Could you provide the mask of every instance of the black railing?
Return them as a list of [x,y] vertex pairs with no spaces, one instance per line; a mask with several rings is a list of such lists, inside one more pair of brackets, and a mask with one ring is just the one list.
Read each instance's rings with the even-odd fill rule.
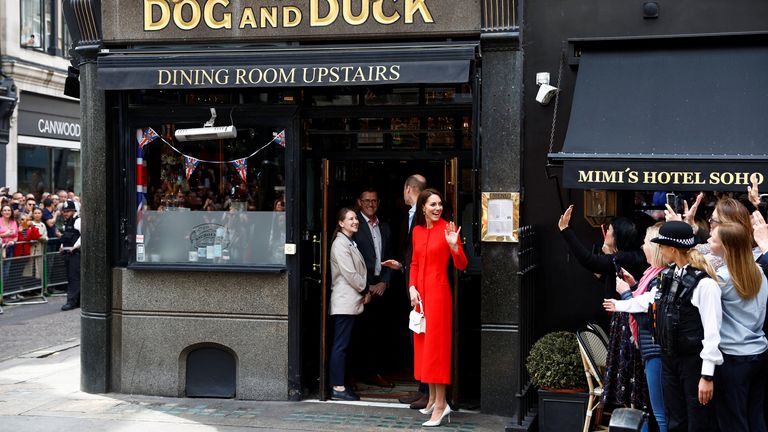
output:
[[64,288],[67,282],[64,258],[59,251],[60,239],[46,241],[25,241],[15,242],[12,248],[4,246],[0,247],[0,301],[0,305],[7,304],[35,304],[41,302],[47,302],[47,297],[54,294],[53,288]]
[[519,21],[518,2],[514,0],[481,0],[481,30],[485,33],[506,33],[519,31]]
[[522,425],[525,418],[529,415],[537,400],[535,388],[531,384],[530,377],[525,365],[528,355],[535,340],[534,324],[535,298],[535,276],[537,265],[537,256],[535,244],[535,231],[533,226],[524,226],[519,229],[519,250],[518,254],[519,264],[518,280],[520,293],[519,308],[519,335],[520,341],[518,365],[519,387],[516,395],[517,401],[516,420],[518,425]]

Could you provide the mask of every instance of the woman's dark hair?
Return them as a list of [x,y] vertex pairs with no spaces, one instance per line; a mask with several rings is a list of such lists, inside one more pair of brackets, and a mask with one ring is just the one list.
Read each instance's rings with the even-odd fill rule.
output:
[[341,230],[338,223],[343,221],[345,218],[347,213],[350,212],[356,213],[354,209],[347,207],[342,207],[338,212],[337,214],[334,232],[333,231],[332,239],[335,239],[337,235]]
[[8,219],[13,220],[13,209],[10,205],[6,204],[2,204],[4,205],[0,206],[0,218],[2,218],[1,212],[7,207],[11,210],[11,215]]
[[413,226],[426,226],[426,218],[423,207],[424,207],[428,199],[433,195],[437,195],[442,203],[443,197],[436,189],[428,188],[420,193],[417,201]]
[[639,249],[640,245],[638,232],[633,222],[629,219],[625,217],[619,217],[612,220],[610,224],[613,228],[613,233],[615,241],[615,246],[618,251],[626,251]]

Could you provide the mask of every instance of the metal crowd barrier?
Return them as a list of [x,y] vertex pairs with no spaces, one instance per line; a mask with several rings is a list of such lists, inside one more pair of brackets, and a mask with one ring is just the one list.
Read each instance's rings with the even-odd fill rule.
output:
[[[14,242],[12,256],[6,257],[7,248],[3,245],[0,260],[0,313],[3,313],[1,305],[20,305],[43,304],[48,302],[47,297],[67,294],[56,293],[55,289],[66,289],[66,271],[64,259],[58,252],[60,242],[57,238],[48,241]],[[28,253],[21,255],[22,251]]]

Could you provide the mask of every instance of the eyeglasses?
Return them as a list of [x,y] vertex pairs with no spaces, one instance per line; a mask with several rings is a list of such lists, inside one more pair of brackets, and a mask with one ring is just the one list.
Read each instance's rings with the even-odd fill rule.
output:
[[721,221],[718,220],[712,217],[711,216],[708,220],[708,224],[709,222],[710,226],[715,225],[721,224]]

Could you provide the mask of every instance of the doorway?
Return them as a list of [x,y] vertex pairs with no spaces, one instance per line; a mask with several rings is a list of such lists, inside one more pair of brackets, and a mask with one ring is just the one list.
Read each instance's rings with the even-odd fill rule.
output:
[[[311,239],[306,247],[312,248],[313,268],[304,268],[316,284],[315,298],[319,305],[315,318],[319,331],[317,349],[319,397],[324,400],[330,395],[327,381],[328,361],[333,339],[333,317],[329,316],[330,282],[329,254],[337,211],[343,207],[357,207],[357,199],[362,191],[373,188],[378,193],[379,205],[377,216],[391,228],[390,244],[392,257],[402,262],[406,236],[408,208],[403,199],[403,186],[407,177],[415,173],[425,175],[429,186],[439,190],[445,195],[444,218],[466,225],[466,233],[471,233],[471,212],[457,212],[463,201],[472,201],[460,193],[459,178],[460,159],[433,155],[433,159],[363,158],[339,158],[308,161],[305,170],[318,178],[317,183],[308,176],[305,180],[310,186],[317,186],[318,196],[307,200],[307,208],[318,208],[317,214],[307,216],[317,222],[317,232],[304,236]],[[401,272],[393,272],[390,284],[378,307],[386,311],[384,320],[379,320],[373,328],[369,324],[358,332],[350,347],[352,352],[347,364],[353,364],[362,357],[358,345],[366,346],[365,340],[374,338],[380,354],[380,367],[377,371],[392,387],[372,382],[353,367],[348,369],[357,392],[363,400],[396,403],[399,397],[418,388],[413,378],[413,358],[412,345],[407,323],[410,307],[407,295],[405,278]],[[479,288],[479,275],[455,273],[454,278],[454,318],[453,398],[455,403],[463,398],[465,406],[473,406],[478,398],[472,384],[464,391],[463,381],[473,381],[470,377],[479,375],[479,290],[469,288],[474,285]],[[462,230],[467,256],[476,258],[469,236]],[[460,354],[459,347],[464,351],[469,347],[475,355],[466,352]],[[477,330],[477,337],[470,334],[473,330]]]

